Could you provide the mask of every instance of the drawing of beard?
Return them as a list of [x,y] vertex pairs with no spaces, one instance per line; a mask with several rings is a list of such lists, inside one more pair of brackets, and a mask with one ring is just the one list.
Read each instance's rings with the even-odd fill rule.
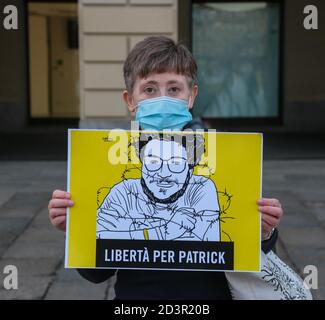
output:
[[[179,189],[180,184],[177,179],[163,178],[152,177],[145,179],[142,176],[141,181],[141,185],[145,194],[147,195],[151,202],[156,203],[168,204],[174,202],[182,196],[185,192],[188,186],[191,175],[191,170],[188,170],[187,175],[185,181]],[[177,189],[172,193],[173,187],[174,185]],[[148,181],[149,187],[147,184]]]

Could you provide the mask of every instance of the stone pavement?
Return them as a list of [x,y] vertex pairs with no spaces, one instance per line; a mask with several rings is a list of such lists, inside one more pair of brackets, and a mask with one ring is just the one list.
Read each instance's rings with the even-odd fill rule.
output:
[[[50,224],[48,219],[47,204],[53,190],[57,188],[66,189],[66,162],[60,161],[11,161],[1,161],[0,166],[0,299],[112,299],[114,295],[113,284],[115,279],[101,284],[92,284],[83,279],[73,270],[65,270],[63,266],[64,254],[64,234],[54,229]],[[318,268],[318,282],[319,289],[311,291],[316,299],[325,299],[325,160],[273,160],[264,162],[263,183],[263,195],[267,197],[276,197],[281,199],[285,212],[280,229],[280,237],[277,248],[279,255],[298,272],[302,274],[304,266],[313,264]],[[8,291],[4,289],[2,283],[5,276],[3,272],[4,267],[9,264],[17,266],[19,278],[19,289]]]

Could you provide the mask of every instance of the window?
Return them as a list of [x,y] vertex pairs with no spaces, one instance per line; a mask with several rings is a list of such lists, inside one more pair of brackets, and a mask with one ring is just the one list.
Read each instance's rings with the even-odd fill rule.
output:
[[279,2],[248,2],[194,1],[192,7],[192,50],[198,64],[199,95],[193,112],[195,116],[200,116],[207,119],[216,118],[279,118],[279,94],[280,86],[279,75],[280,57],[279,53],[280,43],[280,30],[281,6]]

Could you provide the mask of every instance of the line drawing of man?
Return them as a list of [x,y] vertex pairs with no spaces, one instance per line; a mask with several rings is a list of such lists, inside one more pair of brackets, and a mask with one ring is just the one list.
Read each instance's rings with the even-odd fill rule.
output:
[[204,176],[193,174],[194,168],[199,162],[204,152],[204,139],[202,134],[158,134],[142,133],[137,142],[135,148],[141,162],[141,178],[135,179],[125,179],[113,186],[103,202],[97,210],[97,239],[165,240],[212,241],[220,241],[220,209],[217,188],[212,180]]

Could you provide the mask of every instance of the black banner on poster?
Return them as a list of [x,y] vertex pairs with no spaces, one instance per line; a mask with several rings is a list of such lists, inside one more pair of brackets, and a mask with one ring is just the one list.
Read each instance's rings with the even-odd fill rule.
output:
[[234,270],[233,252],[234,246],[232,242],[187,241],[133,240],[119,240],[97,239],[96,258],[96,267],[142,269],[158,269],[203,270]]

